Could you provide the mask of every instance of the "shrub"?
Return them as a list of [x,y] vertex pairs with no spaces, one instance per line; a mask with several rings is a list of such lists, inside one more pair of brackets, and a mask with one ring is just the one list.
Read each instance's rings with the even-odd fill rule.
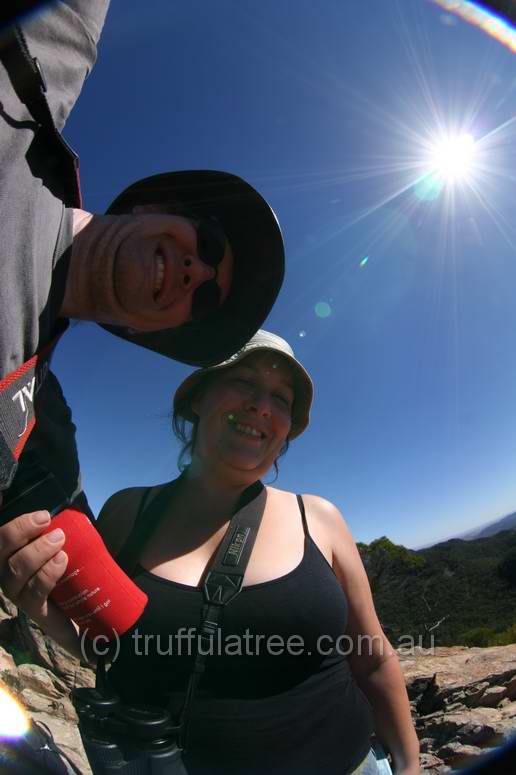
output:
[[491,641],[488,645],[497,645],[495,646],[510,645],[516,643],[516,624],[513,624],[503,631],[499,633],[495,634]]
[[498,572],[501,577],[512,585],[516,585],[516,547],[505,554],[498,566]]
[[488,645],[493,645],[491,641],[497,634],[493,629],[483,626],[464,631],[458,638],[458,645],[487,647]]

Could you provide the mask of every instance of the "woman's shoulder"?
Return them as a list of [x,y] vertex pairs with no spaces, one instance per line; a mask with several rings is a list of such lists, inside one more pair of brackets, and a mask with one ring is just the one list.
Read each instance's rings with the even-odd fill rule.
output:
[[[339,509],[330,501],[318,495],[306,493],[300,494],[307,514],[309,513],[312,517],[329,526],[339,525],[345,521],[343,516]],[[267,486],[268,495],[279,502],[284,501],[291,501],[297,497],[297,494],[289,491],[282,490]]]
[[160,485],[132,487],[118,491],[111,495],[102,507],[96,522],[96,526],[112,556],[116,556],[121,549],[133,526],[140,507],[145,497],[152,497],[151,493],[160,491],[168,483],[158,484]]
[[332,548],[332,552],[335,553],[336,548],[339,544],[346,543],[353,540],[344,516],[334,503],[325,498],[318,495],[310,494],[303,494],[302,497],[306,512],[308,523],[312,526],[311,530],[318,530],[320,534],[324,535]]
[[[350,539],[350,533],[345,520],[339,509],[330,501],[318,495],[303,493],[301,497],[304,508],[308,530],[310,534],[324,554],[329,554],[334,551],[335,544]],[[290,508],[299,514],[299,508],[296,502],[296,493],[290,492],[268,487],[268,492],[271,497],[275,510]]]

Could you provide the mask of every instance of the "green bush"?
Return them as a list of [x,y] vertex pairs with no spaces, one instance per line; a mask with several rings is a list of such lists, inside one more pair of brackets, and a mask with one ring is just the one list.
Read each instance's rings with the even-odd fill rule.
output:
[[493,645],[491,641],[497,634],[494,630],[488,627],[482,626],[468,630],[458,637],[458,645],[487,647],[488,646]]
[[516,643],[516,624],[513,624],[503,631],[499,633],[495,634],[491,641],[488,645],[496,646],[509,645]]
[[498,566],[498,574],[512,585],[516,585],[516,546],[504,555]]

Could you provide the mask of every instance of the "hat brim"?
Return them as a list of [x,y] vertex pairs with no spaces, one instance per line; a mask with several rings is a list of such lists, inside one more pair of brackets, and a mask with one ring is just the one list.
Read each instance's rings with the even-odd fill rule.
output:
[[261,344],[254,345],[250,344],[243,350],[237,353],[227,360],[214,366],[193,372],[180,384],[175,393],[173,403],[175,411],[190,422],[195,422],[196,416],[191,409],[191,402],[197,389],[206,375],[232,368],[250,355],[257,351],[270,351],[287,361],[291,368],[295,379],[295,397],[292,409],[292,422],[288,437],[290,441],[302,434],[310,422],[310,410],[313,398],[313,383],[308,373],[297,359],[289,354],[278,349]]
[[280,228],[274,212],[263,198],[253,187],[237,176],[224,172],[200,170],[165,173],[146,178],[135,183],[122,192],[107,209],[107,214],[131,213],[136,205],[169,203],[173,199],[199,216],[215,216],[222,225],[234,255],[233,278],[229,295],[219,310],[202,322],[188,322],[178,327],[154,332],[135,332],[119,326],[102,324],[106,330],[126,340],[192,366],[207,366],[218,363],[242,347],[260,327],[272,308],[281,287],[284,276],[284,246]]

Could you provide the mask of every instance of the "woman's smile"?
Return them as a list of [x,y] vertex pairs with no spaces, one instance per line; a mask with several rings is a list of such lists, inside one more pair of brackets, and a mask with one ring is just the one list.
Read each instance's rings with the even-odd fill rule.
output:
[[263,441],[267,438],[267,433],[252,423],[248,423],[242,420],[238,420],[233,414],[228,414],[228,423],[232,431],[256,443]]

